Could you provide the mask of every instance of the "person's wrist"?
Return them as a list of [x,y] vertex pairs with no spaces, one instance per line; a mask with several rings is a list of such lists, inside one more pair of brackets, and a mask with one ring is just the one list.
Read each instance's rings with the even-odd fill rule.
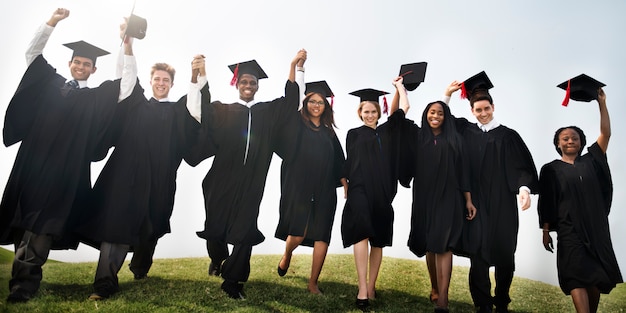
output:
[[304,66],[296,66],[296,70],[298,71],[305,72],[305,70]]

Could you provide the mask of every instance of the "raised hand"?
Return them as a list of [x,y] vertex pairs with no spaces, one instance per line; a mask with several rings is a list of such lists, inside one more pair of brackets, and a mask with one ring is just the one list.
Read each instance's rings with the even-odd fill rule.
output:
[[446,88],[445,95],[449,97],[455,92],[461,88],[462,83],[455,80]]
[[50,26],[55,27],[59,21],[60,21],[68,17],[70,13],[71,12],[67,9],[63,8],[59,8],[54,11],[52,16],[50,18],[47,23]]

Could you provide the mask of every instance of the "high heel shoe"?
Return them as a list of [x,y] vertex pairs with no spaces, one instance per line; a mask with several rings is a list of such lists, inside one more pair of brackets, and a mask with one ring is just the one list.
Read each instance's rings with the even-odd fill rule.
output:
[[280,266],[281,261],[282,263],[282,257],[278,264],[277,268],[277,272],[280,277],[282,277],[286,275],[288,270],[288,266],[287,269],[282,269]]
[[370,304],[369,303],[369,299],[359,299],[357,298],[355,303],[357,308],[362,311],[364,312],[368,312]]

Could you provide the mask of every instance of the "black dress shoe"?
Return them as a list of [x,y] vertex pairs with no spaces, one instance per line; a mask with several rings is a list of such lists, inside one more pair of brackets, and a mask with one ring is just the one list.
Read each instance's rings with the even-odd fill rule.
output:
[[478,307],[477,313],[492,313],[492,305],[483,305]]
[[219,263],[214,263],[212,260],[211,262],[208,269],[208,275],[211,276],[220,276],[221,272],[221,264]]
[[12,292],[8,295],[7,300],[6,298],[7,303],[24,303],[31,299],[31,294],[28,293],[20,289]]
[[509,313],[508,307],[507,306],[501,307],[496,306],[495,312],[498,313]]
[[221,286],[221,288],[230,298],[238,300],[245,300],[245,293],[243,293],[243,284],[235,282],[228,281],[224,281]]
[[147,274],[134,274],[134,279],[137,280],[141,280],[147,278]]
[[364,312],[368,312],[370,304],[369,303],[369,299],[359,299],[357,298],[355,303],[357,308],[358,309]]

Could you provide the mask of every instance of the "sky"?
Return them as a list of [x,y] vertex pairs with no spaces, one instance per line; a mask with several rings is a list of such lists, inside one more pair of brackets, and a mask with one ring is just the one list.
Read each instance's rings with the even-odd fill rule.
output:
[[[187,93],[192,56],[204,54],[212,100],[233,101],[239,94],[229,85],[231,74],[226,65],[256,59],[270,77],[259,82],[258,100],[270,100],[283,95],[290,63],[300,48],[308,50],[305,81],[327,80],[334,93],[334,109],[338,136],[343,145],[348,130],[362,125],[356,113],[358,99],[347,93],[364,88],[374,88],[393,92],[392,79],[398,75],[401,63],[428,62],[425,82],[409,94],[411,108],[407,116],[419,123],[425,104],[441,98],[446,87],[453,80],[463,81],[484,69],[495,86],[491,91],[497,120],[520,133],[532,153],[537,168],[559,157],[552,144],[553,131],[562,126],[576,125],[584,129],[589,145],[599,136],[598,103],[570,102],[568,107],[560,106],[565,92],[555,86],[584,72],[606,84],[607,104],[612,121],[612,135],[608,151],[615,192],[609,219],[614,248],[621,268],[626,271],[626,228],[620,227],[626,220],[626,167],[626,149],[621,145],[626,139],[626,125],[620,121],[626,114],[626,92],[617,86],[623,81],[626,61],[623,57],[626,1],[537,0],[521,1],[355,1],[306,1],[272,0],[264,1],[136,0],[134,13],[148,20],[147,36],[134,42],[140,82],[150,97],[149,69],[155,62],[166,62],[178,69],[169,98],[177,99]],[[98,71],[89,79],[89,85],[95,87],[105,80],[114,79],[116,56],[120,49],[119,25],[133,7],[133,1],[52,0],[10,1],[4,5],[6,14],[0,21],[5,38],[0,60],[3,73],[0,77],[0,117],[4,117],[5,110],[26,68],[24,52],[38,26],[47,21],[57,7],[69,8],[70,16],[58,24],[43,54],[62,76],[69,77],[68,62],[72,52],[60,44],[83,39],[113,53],[97,60]],[[204,213],[201,182],[212,164],[210,159],[193,168],[183,162],[178,172],[178,188],[171,223],[172,232],[160,239],[154,258],[206,257],[205,242],[194,234],[203,229]],[[517,275],[557,285],[556,255],[543,250],[536,209],[537,197],[533,195],[531,208],[521,213],[516,257]],[[253,249],[253,254],[277,254],[277,263],[285,243],[273,237],[278,218],[280,158],[274,157],[268,176],[258,226],[267,239]],[[418,260],[407,248],[412,192],[400,186],[395,202],[394,246],[383,249],[386,256]],[[50,258],[71,262],[97,261],[98,250],[82,245],[76,250],[52,251]],[[342,190],[338,190],[339,199],[329,254],[351,254],[352,250],[341,245],[340,222],[344,203]],[[18,148],[18,144],[0,150],[0,187],[4,189]],[[454,94],[450,104],[453,114],[474,121],[468,102]],[[92,181],[103,167],[104,161],[92,165]],[[467,258],[455,257],[454,264],[469,266]],[[310,256],[311,248],[299,247],[295,252]]]

